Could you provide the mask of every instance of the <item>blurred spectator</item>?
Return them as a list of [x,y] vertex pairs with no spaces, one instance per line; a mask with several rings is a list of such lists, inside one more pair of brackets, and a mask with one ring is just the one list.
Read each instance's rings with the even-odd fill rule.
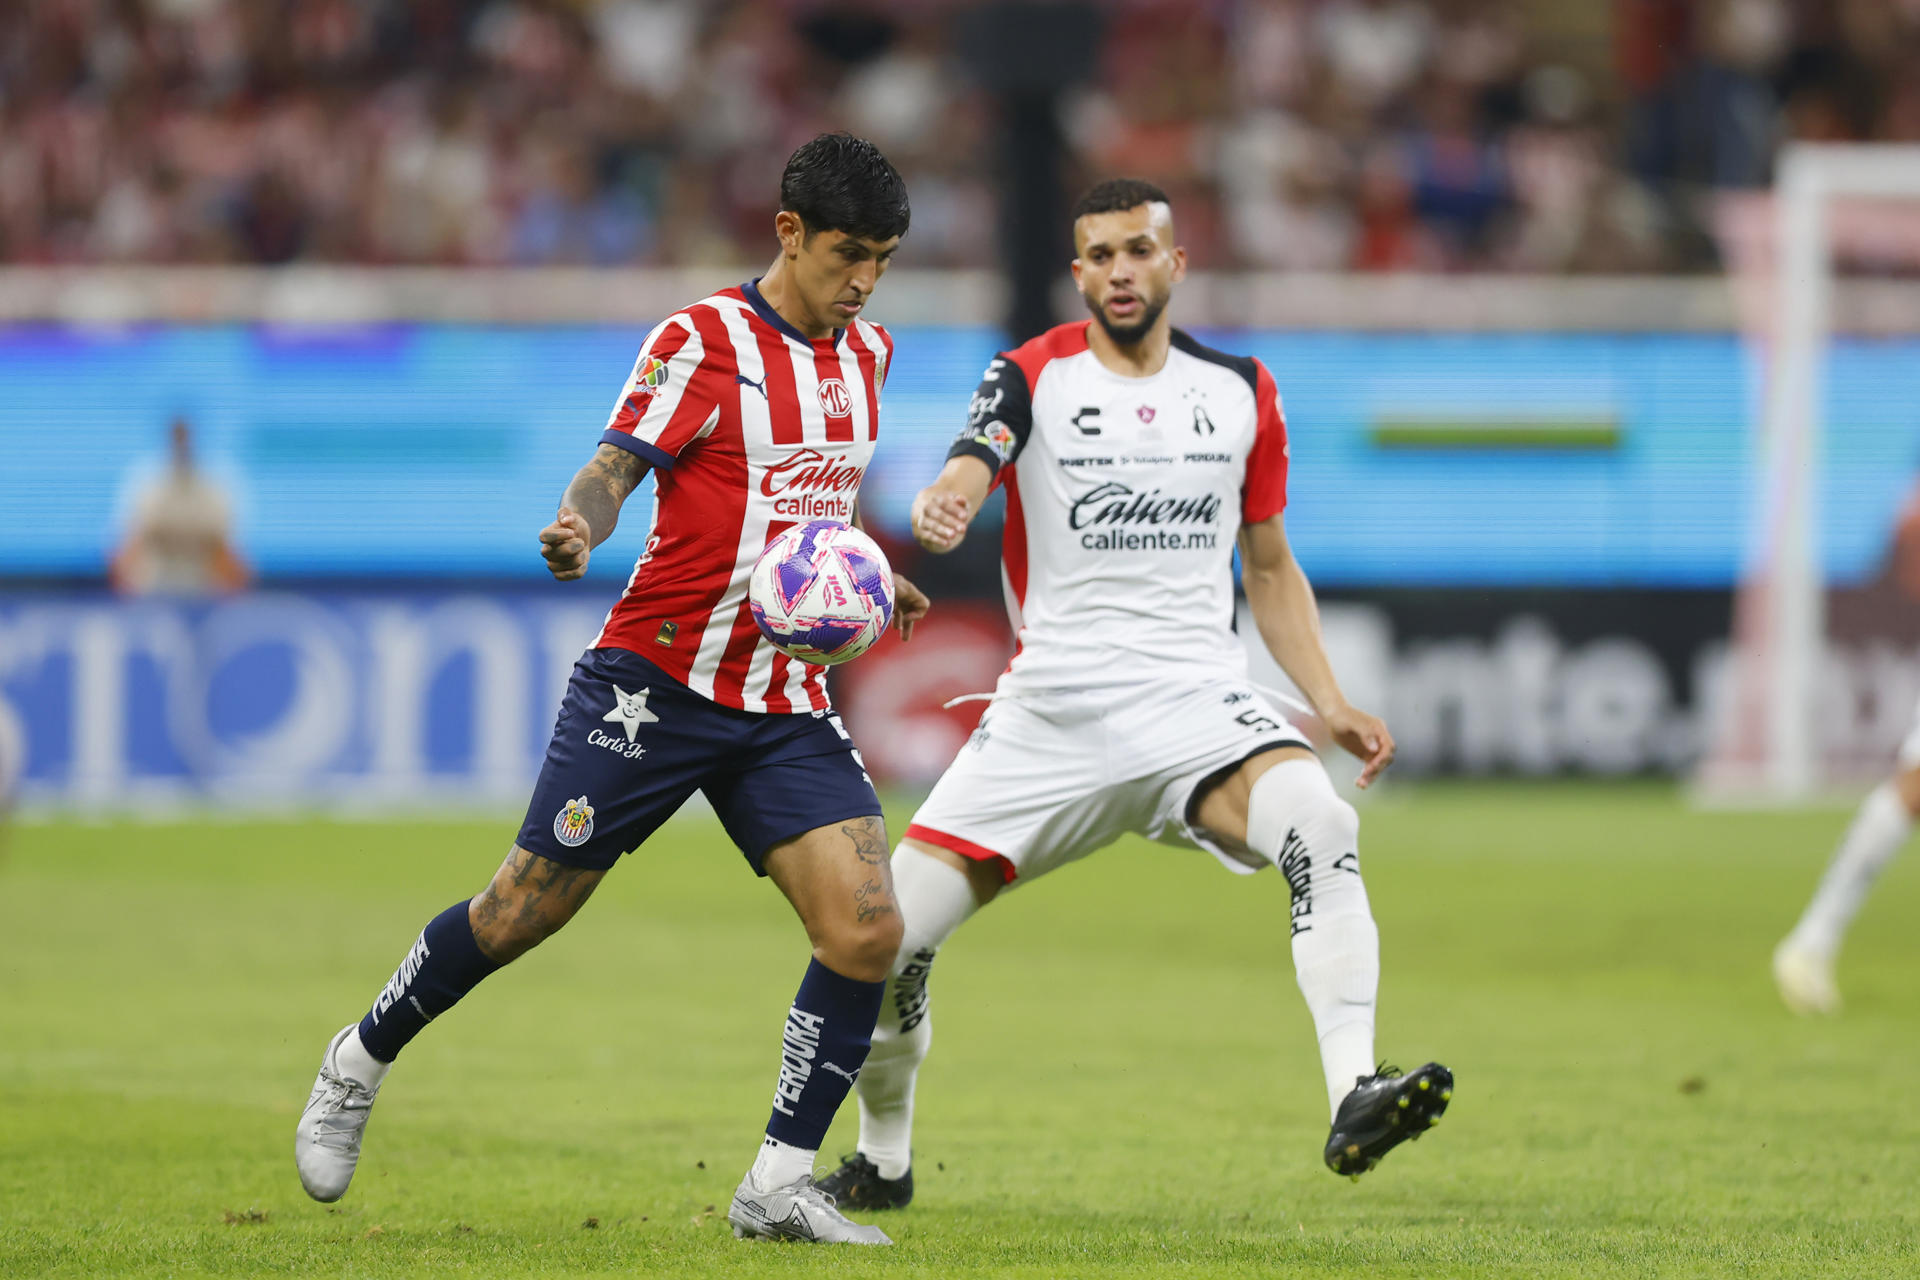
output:
[[[992,216],[992,104],[954,58],[956,18],[970,0],[43,0],[0,6],[0,262],[754,264],[770,213],[764,176],[800,139],[839,126],[880,141],[914,190],[916,229],[903,264],[1000,266]],[[1177,191],[1193,262],[1201,268],[1635,270],[1713,266],[1706,225],[1714,192],[1765,185],[1783,140],[1920,140],[1920,4],[1912,0],[1610,0],[1604,37],[1586,7],[1493,0],[1103,0],[1105,40],[1097,83],[1075,96],[1065,125],[1083,178],[1132,171]]]
[[239,590],[246,585],[250,575],[231,543],[232,510],[229,498],[221,486],[195,463],[190,425],[179,418],[169,428],[169,459],[165,471],[136,492],[127,531],[112,559],[109,576],[115,588],[126,593],[198,596]]

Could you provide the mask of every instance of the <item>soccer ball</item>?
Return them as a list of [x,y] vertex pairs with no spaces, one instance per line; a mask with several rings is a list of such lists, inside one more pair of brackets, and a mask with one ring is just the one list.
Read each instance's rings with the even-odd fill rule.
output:
[[870,648],[886,630],[894,609],[893,573],[881,549],[863,533],[835,520],[814,520],[787,530],[767,545],[756,562],[749,583],[749,609],[762,634],[784,654],[813,664],[832,665],[850,661]]

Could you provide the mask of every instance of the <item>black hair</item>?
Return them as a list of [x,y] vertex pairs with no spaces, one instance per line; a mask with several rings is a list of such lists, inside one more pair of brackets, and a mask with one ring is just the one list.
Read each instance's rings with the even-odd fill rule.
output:
[[836,230],[858,239],[882,241],[906,234],[910,219],[908,195],[900,174],[872,143],[843,132],[821,134],[797,149],[787,162],[781,178],[780,208],[800,216],[809,236],[818,231]]
[[1168,197],[1158,186],[1145,180],[1132,178],[1115,178],[1102,181],[1089,189],[1081,196],[1073,208],[1071,220],[1076,222],[1083,216],[1123,211],[1151,203],[1171,204]]

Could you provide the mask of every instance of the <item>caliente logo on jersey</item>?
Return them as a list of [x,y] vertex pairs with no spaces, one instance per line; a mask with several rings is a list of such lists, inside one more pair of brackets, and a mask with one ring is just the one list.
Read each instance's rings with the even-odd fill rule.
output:
[[814,519],[850,520],[852,512],[852,501],[864,478],[865,468],[832,456],[812,447],[804,447],[765,467],[759,489],[764,496],[779,498],[774,507],[776,515]]
[[1083,531],[1080,541],[1083,549],[1107,551],[1210,549],[1216,547],[1222,502],[1214,492],[1187,496],[1169,495],[1156,487],[1141,492],[1120,481],[1108,481],[1093,487],[1073,502],[1068,511],[1069,528]]

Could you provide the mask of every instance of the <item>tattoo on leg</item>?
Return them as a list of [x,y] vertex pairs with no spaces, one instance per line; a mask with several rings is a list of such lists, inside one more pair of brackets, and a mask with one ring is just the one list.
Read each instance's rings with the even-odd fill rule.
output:
[[897,909],[888,888],[878,878],[867,881],[855,891],[856,917],[861,924],[895,913]]
[[483,892],[474,912],[478,926],[484,931],[500,925],[511,917],[511,929],[531,935],[536,941],[549,935],[570,917],[598,881],[599,873],[566,865],[516,848],[501,869],[512,892],[504,896],[494,887],[502,878],[499,873]]
[[841,829],[852,841],[856,856],[863,862],[873,865],[886,865],[888,858],[884,826],[882,820],[876,817],[866,817],[855,820]]

